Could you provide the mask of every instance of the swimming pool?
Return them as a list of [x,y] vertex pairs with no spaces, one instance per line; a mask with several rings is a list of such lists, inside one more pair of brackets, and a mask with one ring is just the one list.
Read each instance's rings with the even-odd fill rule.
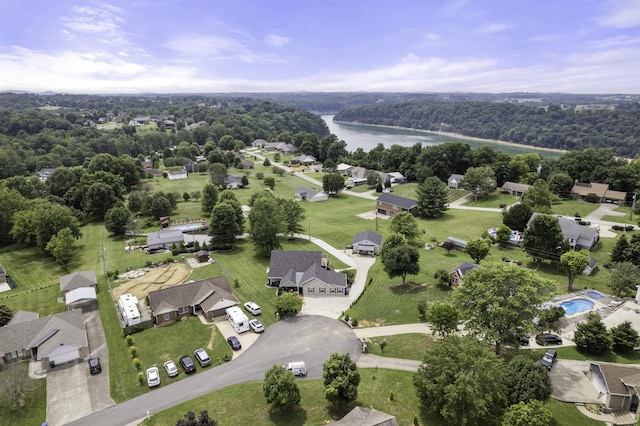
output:
[[564,308],[566,315],[571,315],[579,313],[593,309],[594,305],[594,302],[588,300],[583,298],[577,298],[575,299],[571,299],[560,303],[560,306]]
[[587,291],[587,295],[592,298],[597,299],[602,299],[603,297],[601,294],[595,291],[589,291],[588,293]]
[[198,222],[199,223],[194,223],[177,225],[173,225],[168,228],[170,229],[178,229],[184,232],[194,231],[204,227],[206,226],[206,223]]

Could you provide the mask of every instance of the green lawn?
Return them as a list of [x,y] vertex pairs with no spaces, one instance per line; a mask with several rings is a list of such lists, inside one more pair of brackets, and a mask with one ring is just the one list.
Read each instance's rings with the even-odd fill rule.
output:
[[598,362],[604,362],[624,364],[640,364],[640,354],[638,351],[634,351],[624,354],[619,354],[612,351],[608,351],[603,354],[598,355],[588,354],[581,352],[575,347],[561,347],[556,349],[558,354],[558,357],[562,359],[583,360]]
[[[371,339],[372,343],[368,348],[368,352],[373,354],[387,357],[407,359],[422,361],[427,350],[432,347],[436,340],[433,336],[417,333],[406,334],[377,337]],[[383,352],[381,348],[381,342],[386,341],[386,345]]]
[[[41,425],[46,419],[46,379],[29,379],[28,390],[24,399],[24,407],[16,410],[12,410],[8,402],[4,398],[0,398],[0,414],[1,424],[12,425]],[[28,368],[28,363],[23,363],[11,368]]]
[[576,216],[576,214],[581,217],[585,217],[586,216],[598,208],[599,204],[594,203],[590,203],[580,200],[565,200],[560,203],[551,205],[551,209],[553,214],[558,214],[566,216]]
[[508,194],[506,194],[499,190],[485,197],[479,198],[476,201],[472,198],[468,201],[463,204],[463,205],[471,207],[494,208],[501,208],[502,205],[510,205],[518,202],[518,198]]
[[587,417],[580,413],[574,404],[561,402],[550,398],[546,403],[552,414],[553,418],[552,422],[550,426],[572,426],[576,425],[585,426],[602,426],[606,423]]

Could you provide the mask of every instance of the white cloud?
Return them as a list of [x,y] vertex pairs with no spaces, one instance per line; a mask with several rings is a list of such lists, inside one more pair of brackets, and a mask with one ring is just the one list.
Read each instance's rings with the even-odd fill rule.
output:
[[290,43],[291,42],[290,38],[273,34],[270,34],[265,37],[265,43],[270,46],[275,47],[282,47]]
[[589,43],[589,45],[595,48],[600,49],[607,49],[613,47],[619,47],[635,45],[640,44],[640,36],[635,37],[631,37],[626,35],[621,35],[599,40],[594,40]]
[[603,26],[621,28],[628,28],[640,25],[640,2],[636,0],[618,0],[607,2],[614,9],[608,14],[599,18],[598,23]]
[[494,23],[492,24],[487,24],[479,28],[478,31],[481,34],[492,34],[505,31],[511,28],[512,26],[507,24],[499,23]]
[[246,41],[236,38],[226,36],[214,35],[182,34],[171,39],[164,43],[163,47],[167,48],[179,53],[184,56],[188,56],[191,61],[194,58],[205,58],[217,60],[230,60],[248,63],[267,62],[282,62],[282,59],[270,54],[265,54],[257,53],[249,48]]
[[124,10],[108,4],[103,4],[99,7],[94,7],[84,6],[71,8],[72,15],[62,17],[61,20],[65,28],[61,30],[62,34],[74,39],[78,34],[82,34],[83,37],[89,34],[101,36],[96,41],[107,44],[129,44],[128,40],[129,34],[121,28],[127,23],[122,16],[124,14]]

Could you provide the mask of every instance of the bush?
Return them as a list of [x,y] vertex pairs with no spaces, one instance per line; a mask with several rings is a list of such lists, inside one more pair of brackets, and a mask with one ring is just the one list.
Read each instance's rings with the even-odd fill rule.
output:
[[132,346],[133,344],[133,337],[131,335],[127,335],[126,337],[125,335],[125,339],[128,346]]
[[137,353],[137,347],[135,346],[131,346],[129,349],[129,351],[131,355],[131,357],[136,357]]
[[632,231],[636,228],[632,225],[628,225],[626,226],[625,227],[625,231],[628,232]]
[[145,376],[143,372],[138,372],[138,381],[140,385],[144,384],[145,380]]
[[141,365],[139,358],[134,358],[133,360],[133,364],[136,370],[139,370]]
[[351,323],[352,327],[356,327],[358,326],[358,322],[355,318],[351,318]]
[[449,282],[449,274],[446,270],[442,269],[440,269],[435,272],[433,277],[439,282],[437,283],[444,286],[448,286]]

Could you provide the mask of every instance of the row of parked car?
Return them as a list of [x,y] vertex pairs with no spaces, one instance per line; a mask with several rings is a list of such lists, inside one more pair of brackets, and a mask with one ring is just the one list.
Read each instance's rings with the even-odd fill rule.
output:
[[[149,387],[154,387],[160,385],[160,376],[158,367],[154,366],[146,370],[147,383]],[[194,351],[194,358],[197,360],[201,367],[205,367],[211,365],[211,360],[206,351],[202,348],[199,348]],[[180,358],[179,362],[186,375],[196,371],[196,366],[190,355],[186,355]],[[169,377],[174,377],[179,374],[179,370],[173,360],[168,360],[163,365],[166,372]]]

